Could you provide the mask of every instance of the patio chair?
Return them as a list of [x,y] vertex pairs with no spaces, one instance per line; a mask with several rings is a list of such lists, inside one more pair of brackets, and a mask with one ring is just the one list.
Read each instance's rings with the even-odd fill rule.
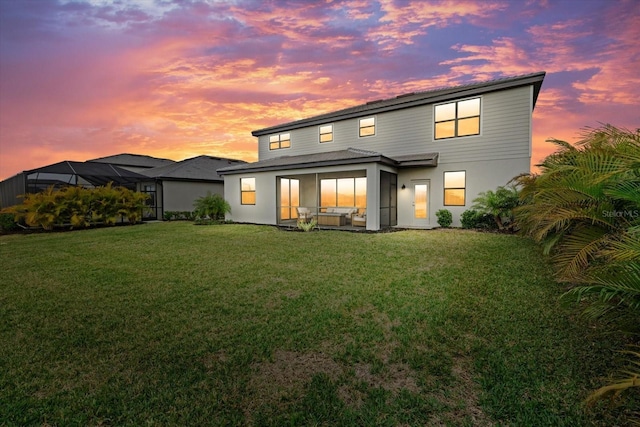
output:
[[366,226],[366,210],[364,209],[360,211],[352,214],[351,218],[351,222],[352,226]]
[[313,214],[309,208],[303,207],[297,207],[298,219],[300,219],[306,221],[310,220],[313,218]]

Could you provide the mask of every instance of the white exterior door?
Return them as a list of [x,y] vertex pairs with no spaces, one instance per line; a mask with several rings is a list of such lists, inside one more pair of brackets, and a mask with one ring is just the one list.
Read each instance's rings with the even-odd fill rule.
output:
[[412,205],[413,211],[413,225],[418,227],[423,226],[429,226],[429,211],[428,207],[429,199],[429,185],[428,181],[417,181],[412,183],[413,197]]

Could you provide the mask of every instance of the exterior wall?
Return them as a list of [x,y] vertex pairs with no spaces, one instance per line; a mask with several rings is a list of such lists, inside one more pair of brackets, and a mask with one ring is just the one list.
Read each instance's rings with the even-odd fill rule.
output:
[[[269,135],[259,136],[259,159],[263,160],[286,155],[299,155],[355,148],[379,152],[390,157],[403,155],[440,152],[440,163],[517,158],[530,156],[531,119],[533,90],[532,86],[525,86],[481,95],[481,135],[440,140],[433,140],[434,105],[426,105],[372,115],[365,113],[359,118],[327,123],[333,123],[334,129],[333,142],[319,144],[319,126],[312,126],[291,131],[291,148],[275,150],[269,150]],[[367,137],[358,137],[358,119],[376,116],[376,135]]]
[[[460,216],[465,210],[470,209],[479,193],[489,190],[494,190],[499,186],[504,186],[514,177],[520,174],[529,172],[529,156],[516,159],[484,161],[459,162],[442,164],[435,168],[401,169],[398,174],[398,227],[414,227],[413,219],[412,194],[412,183],[418,180],[428,180],[429,185],[428,208],[428,227],[438,227],[435,212],[441,209],[447,209],[453,213],[453,226],[460,226]],[[449,171],[466,171],[465,206],[444,206],[444,173]],[[401,190],[403,184],[407,187]]]
[[0,182],[0,209],[20,204],[22,203],[22,199],[17,196],[26,194],[26,176],[23,172]]
[[208,191],[214,194],[224,195],[224,188],[223,183],[205,182],[172,181],[164,180],[162,184],[162,205],[164,211],[194,211],[193,203],[198,197],[206,196]]

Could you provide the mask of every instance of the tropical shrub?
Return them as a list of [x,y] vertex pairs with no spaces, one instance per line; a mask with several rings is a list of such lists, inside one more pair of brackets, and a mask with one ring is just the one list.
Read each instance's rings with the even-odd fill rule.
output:
[[133,191],[124,187],[116,187],[119,192],[118,197],[118,212],[126,218],[130,224],[135,224],[141,221],[146,200],[150,197],[148,194]]
[[[633,132],[606,125],[596,129],[588,129],[583,134],[583,139],[574,146],[566,142],[554,139],[549,141],[558,146],[558,150],[543,161],[540,174],[519,176],[516,180],[522,187],[520,197],[522,204],[514,210],[522,232],[542,244],[545,253],[550,254],[557,267],[559,280],[570,283],[572,287],[564,296],[576,300],[585,306],[584,314],[594,319],[603,317],[620,322],[621,329],[636,331],[640,326],[640,223],[640,129]],[[633,381],[616,382],[614,387],[596,393],[594,398],[606,395],[608,390],[622,392],[625,388],[636,387]]]
[[490,215],[493,219],[498,229],[502,230],[514,228],[514,218],[513,209],[517,207],[520,203],[518,191],[515,186],[500,186],[494,191],[490,190],[479,194],[473,201],[472,209],[476,210],[484,214]]
[[44,191],[40,193],[30,193],[20,196],[23,200],[22,204],[10,207],[3,210],[6,213],[13,213],[16,221],[24,220],[27,225],[37,227],[41,227],[46,230],[52,230],[55,224],[60,224],[61,221],[58,215],[59,211],[57,207],[59,199],[59,193],[53,187],[49,187]]
[[441,209],[436,212],[437,221],[440,226],[444,228],[447,228],[451,226],[453,219],[452,214],[449,210],[445,209]]
[[56,215],[60,220],[64,221],[68,220],[72,227],[84,228],[90,226],[91,220],[92,190],[81,187],[68,186],[59,190],[58,195]]
[[196,219],[203,219],[208,218],[217,221],[222,221],[227,213],[231,213],[231,208],[228,202],[223,197],[218,194],[212,194],[208,191],[206,196],[199,197],[194,203],[194,214]]
[[303,219],[298,219],[297,224],[297,228],[303,231],[308,232],[312,230],[317,226],[317,222],[315,218],[313,218],[308,222]]
[[116,223],[118,218],[120,215],[120,193],[117,187],[113,188],[111,183],[109,183],[105,186],[99,187],[93,189],[91,217],[93,222],[99,223],[103,223],[107,225],[112,225]]
[[462,228],[471,229],[493,229],[497,228],[496,223],[492,215],[488,214],[472,209],[468,209],[463,212],[460,219]]
[[6,208],[1,212],[13,215],[15,222],[23,220],[28,226],[41,227],[46,230],[50,230],[57,226],[71,225],[72,228],[88,227],[93,223],[115,224],[118,217],[126,217],[130,223],[134,224],[140,221],[147,196],[146,194],[133,191],[123,187],[113,187],[109,183],[107,186],[90,189],[70,186],[57,190],[53,186],[40,193],[29,193],[21,196],[23,200],[22,204]]

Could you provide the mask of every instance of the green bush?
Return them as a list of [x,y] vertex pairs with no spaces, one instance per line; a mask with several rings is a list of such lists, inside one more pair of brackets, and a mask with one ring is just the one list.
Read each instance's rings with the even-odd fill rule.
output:
[[18,229],[19,227],[15,220],[14,215],[9,213],[0,213],[0,231],[13,231]]
[[226,213],[231,213],[231,208],[228,202],[223,197],[218,194],[211,194],[211,192],[207,192],[207,196],[199,197],[194,203],[194,209],[195,207],[194,215],[195,219],[210,219],[216,221],[223,221]]
[[497,228],[496,224],[492,215],[488,214],[472,209],[468,209],[463,212],[461,216],[461,222],[462,228],[469,229],[493,229]]
[[453,219],[452,214],[449,210],[445,209],[441,209],[436,212],[437,221],[440,226],[444,228],[447,228],[451,226]]
[[482,213],[491,215],[498,229],[503,230],[507,229],[511,230],[515,226],[513,210],[520,204],[519,194],[516,186],[499,186],[495,192],[491,190],[481,193],[473,201],[472,209],[480,211]]

